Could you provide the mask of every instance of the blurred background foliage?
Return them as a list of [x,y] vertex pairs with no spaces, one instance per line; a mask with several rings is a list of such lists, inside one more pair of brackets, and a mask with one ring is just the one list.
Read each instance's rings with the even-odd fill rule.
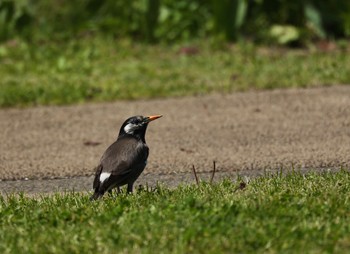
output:
[[32,41],[52,39],[57,40],[64,40],[72,37],[77,38],[96,34],[111,35],[117,38],[122,37],[127,37],[144,42],[173,42],[201,38],[214,37],[230,41],[247,38],[255,42],[262,43],[292,44],[301,45],[319,39],[350,38],[350,0],[203,0],[74,0],[57,0],[53,1],[41,0],[0,0],[0,41],[4,41],[19,37],[25,40]]

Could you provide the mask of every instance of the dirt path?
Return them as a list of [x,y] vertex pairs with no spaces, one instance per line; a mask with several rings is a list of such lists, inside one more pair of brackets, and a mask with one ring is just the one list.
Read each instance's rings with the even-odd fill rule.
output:
[[[164,117],[150,124],[146,138],[150,149],[149,162],[145,172],[153,175],[189,172],[192,164],[196,165],[198,171],[211,171],[213,159],[217,161],[218,170],[229,173],[245,170],[275,169],[282,166],[287,167],[321,168],[330,167],[350,167],[350,86],[337,86],[325,88],[278,90],[271,91],[236,93],[228,95],[215,94],[206,96],[94,104],[58,107],[40,107],[25,109],[0,109],[0,179],[4,180],[29,178],[30,179],[83,176],[90,176],[103,151],[115,138],[124,119],[135,114],[163,114]],[[90,145],[96,142],[101,144]]]

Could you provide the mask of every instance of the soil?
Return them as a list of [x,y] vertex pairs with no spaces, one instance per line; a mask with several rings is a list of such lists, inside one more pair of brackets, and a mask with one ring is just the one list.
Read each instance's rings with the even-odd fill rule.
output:
[[[22,109],[16,108],[0,110],[0,188],[4,191],[5,186],[19,181],[8,181],[30,179],[22,183],[31,183],[35,193],[34,181],[45,182],[50,190],[50,182],[39,179],[69,178],[61,180],[74,182],[71,178],[89,181],[104,150],[116,139],[121,125],[125,119],[133,115],[163,114],[163,117],[149,124],[146,139],[150,149],[148,164],[139,181],[146,179],[148,174],[152,179],[161,179],[161,176],[179,176],[190,173],[194,164],[198,172],[211,172],[214,159],[219,173],[233,174],[240,172],[262,172],[266,170],[301,168],[349,168],[350,162],[350,85],[317,88],[275,90],[269,91],[256,91],[228,94],[215,94],[193,97],[88,104],[69,106],[60,106],[38,107]],[[78,180],[72,186],[82,190]]]

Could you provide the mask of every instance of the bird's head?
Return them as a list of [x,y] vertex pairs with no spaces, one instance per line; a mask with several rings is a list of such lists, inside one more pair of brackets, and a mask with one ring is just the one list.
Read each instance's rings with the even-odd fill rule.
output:
[[151,116],[134,116],[129,118],[125,121],[121,127],[119,134],[119,138],[121,136],[127,135],[131,135],[137,138],[139,138],[145,141],[145,135],[148,124],[148,123],[161,117],[163,116],[161,115],[153,115]]

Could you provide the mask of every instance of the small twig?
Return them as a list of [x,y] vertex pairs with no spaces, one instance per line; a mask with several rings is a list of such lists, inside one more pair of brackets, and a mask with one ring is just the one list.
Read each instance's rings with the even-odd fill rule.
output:
[[101,144],[101,142],[89,141],[85,141],[83,144],[86,146],[96,146]]
[[213,164],[213,169],[210,181],[210,184],[212,184],[216,171],[216,163],[214,159]]
[[196,170],[194,165],[192,165],[192,169],[194,174],[197,185],[199,185],[199,180],[197,175]]

